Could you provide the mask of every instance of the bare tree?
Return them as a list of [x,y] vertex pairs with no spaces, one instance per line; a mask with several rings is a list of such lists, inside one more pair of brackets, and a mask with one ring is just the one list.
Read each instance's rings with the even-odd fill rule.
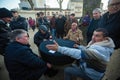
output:
[[34,5],[32,0],[28,0],[28,1],[30,5],[32,10],[34,9]]
[[61,13],[62,11],[62,4],[63,0],[57,0],[58,3],[60,8],[59,9]]

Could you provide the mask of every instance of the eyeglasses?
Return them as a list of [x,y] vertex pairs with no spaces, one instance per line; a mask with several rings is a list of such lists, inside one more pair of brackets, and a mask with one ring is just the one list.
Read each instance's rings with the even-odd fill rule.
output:
[[116,6],[120,4],[120,2],[116,2],[118,3],[109,4],[108,7]]

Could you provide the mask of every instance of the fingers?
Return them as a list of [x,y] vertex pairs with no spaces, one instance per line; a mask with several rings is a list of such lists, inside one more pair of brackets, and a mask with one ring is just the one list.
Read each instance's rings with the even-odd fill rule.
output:
[[58,45],[58,43],[54,40],[52,41],[55,43],[53,44]]
[[53,45],[48,44],[47,46],[46,44],[46,48],[50,50],[51,49],[55,46]]

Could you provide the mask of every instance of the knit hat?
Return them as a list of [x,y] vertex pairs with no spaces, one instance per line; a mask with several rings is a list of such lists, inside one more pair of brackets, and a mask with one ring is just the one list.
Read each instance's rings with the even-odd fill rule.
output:
[[43,30],[43,31],[47,32],[48,30],[46,26],[47,25],[40,25],[39,29]]
[[11,18],[13,16],[11,12],[12,11],[7,10],[9,9],[4,8],[0,8],[0,18],[5,18],[6,17]]

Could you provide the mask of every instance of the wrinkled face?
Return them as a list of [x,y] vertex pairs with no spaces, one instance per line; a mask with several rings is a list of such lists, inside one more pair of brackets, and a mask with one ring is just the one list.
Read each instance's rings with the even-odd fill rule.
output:
[[110,0],[108,6],[108,10],[110,14],[116,13],[116,12],[120,11],[120,0]]
[[95,42],[100,42],[106,39],[107,38],[103,36],[103,32],[98,32],[94,31],[92,38],[92,41]]
[[77,23],[72,23],[71,28],[73,30],[77,29]]
[[4,21],[8,23],[10,23],[11,19],[12,18],[7,17],[2,19],[4,20]]
[[101,14],[100,12],[96,11],[93,12],[93,17],[95,20],[100,18]]
[[29,44],[29,37],[27,33],[25,33],[21,34],[18,38],[17,36],[16,40],[17,41],[23,44]]

